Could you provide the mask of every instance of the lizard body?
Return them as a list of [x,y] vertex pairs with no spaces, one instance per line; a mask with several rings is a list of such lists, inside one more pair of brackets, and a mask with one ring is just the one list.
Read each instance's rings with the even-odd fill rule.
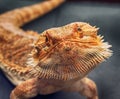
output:
[[92,70],[96,67],[96,65],[102,62],[106,59],[111,56],[112,52],[109,48],[111,47],[108,43],[104,42],[102,36],[97,35],[98,28],[92,26],[87,23],[81,22],[76,22],[60,27],[52,28],[44,31],[43,33],[39,34],[33,31],[24,31],[19,27],[30,21],[48,12],[60,4],[64,2],[64,0],[51,0],[49,1],[45,1],[42,3],[14,10],[0,15],[0,68],[14,85],[17,87],[11,92],[10,99],[27,99],[35,96],[38,94],[49,94],[60,90],[69,91],[74,91],[78,92],[87,97],[87,99],[98,99],[98,96],[96,86],[94,82],[86,77],[85,76]]

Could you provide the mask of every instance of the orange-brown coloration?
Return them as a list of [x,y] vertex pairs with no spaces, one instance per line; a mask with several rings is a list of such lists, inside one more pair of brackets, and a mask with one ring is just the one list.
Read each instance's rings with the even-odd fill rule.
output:
[[[105,60],[105,58],[109,57],[111,55],[111,51],[107,48],[111,47],[107,44],[103,42],[101,37],[97,35],[97,31],[98,29],[89,25],[89,24],[81,22],[75,22],[61,27],[49,29],[43,32],[43,33],[35,44],[35,47],[32,54],[33,55],[33,59],[35,62],[34,64],[36,65],[34,70],[31,71],[33,77],[34,76],[39,76],[41,79],[41,77],[57,79],[64,80],[68,80],[73,79],[78,77],[82,77],[92,70],[94,68],[95,68],[98,63],[100,63]],[[38,70],[37,72],[35,71]],[[37,51],[36,49],[37,47]]]
[[[98,28],[92,26],[87,23],[81,22],[75,22],[61,27],[48,29],[41,34],[39,34],[33,31],[24,31],[18,27],[48,12],[59,5],[65,1],[63,0],[50,0],[42,3],[14,10],[0,15],[0,67],[8,78],[16,87],[12,92],[9,99],[27,99],[35,96],[40,93],[41,94],[49,94],[61,90],[71,90],[76,91],[87,97],[89,99],[98,99],[97,90],[94,82],[85,77],[88,73],[96,67],[96,65],[102,62],[107,58],[111,56],[111,50],[108,49],[112,46],[107,43],[103,41],[101,36],[97,35]],[[11,13],[12,17],[8,17]]]
[[48,0],[50,1],[45,1],[41,3],[36,4],[34,5],[21,8],[16,9],[5,13],[0,16],[0,23],[3,22],[3,23],[8,22],[14,24],[16,26],[21,26],[30,21],[36,18],[41,16],[50,11],[58,6],[65,1],[63,0]]
[[[0,15],[0,61],[4,61],[7,65],[2,67],[3,71],[7,72],[7,68],[6,70],[3,68],[7,67],[7,66],[9,62],[11,63],[9,67],[8,67],[11,72],[13,72],[14,70],[14,73],[8,75],[11,76],[14,74],[15,77],[17,73],[18,73],[18,79],[21,75],[21,73],[15,72],[18,70],[20,71],[18,72],[22,72],[23,69],[26,70],[27,65],[26,61],[28,60],[29,56],[30,53],[33,48],[33,42],[36,41],[39,36],[39,34],[32,31],[24,31],[18,27],[21,26],[26,23],[38,17],[39,16],[41,16],[53,9],[65,1],[63,0],[52,0],[50,1],[46,1],[41,3],[26,7],[16,9],[5,13]],[[11,15],[12,13],[12,17]],[[3,64],[2,62],[1,64]],[[17,67],[18,64],[18,68]],[[15,65],[17,66],[14,66]],[[16,70],[15,69],[16,67]]]

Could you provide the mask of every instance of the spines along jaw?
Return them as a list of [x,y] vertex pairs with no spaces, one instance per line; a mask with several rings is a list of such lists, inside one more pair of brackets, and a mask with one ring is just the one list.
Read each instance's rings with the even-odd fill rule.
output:
[[[79,22],[75,22],[61,27],[49,29],[45,31],[44,31],[42,35],[34,45],[35,47],[33,50],[34,53],[31,55],[32,61],[32,62],[34,65],[35,69],[30,72],[32,76],[38,77],[39,78],[56,79],[63,80],[67,80],[74,79],[78,77],[81,78],[86,75],[92,70],[100,63],[104,61],[109,58],[112,54],[112,52],[109,48],[112,46],[105,42],[104,43],[103,36],[97,35],[98,28],[92,26],[87,23]],[[39,53],[34,51],[35,50],[37,45],[37,51],[39,48]]]

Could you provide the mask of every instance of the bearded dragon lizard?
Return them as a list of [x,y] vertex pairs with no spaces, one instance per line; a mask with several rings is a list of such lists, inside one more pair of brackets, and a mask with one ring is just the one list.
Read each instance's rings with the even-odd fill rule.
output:
[[48,12],[59,5],[65,1],[63,0],[51,0],[49,1],[45,1],[42,3],[13,10],[0,15],[0,68],[11,82],[17,87],[13,90],[10,95],[10,99],[28,99],[34,97],[39,94],[50,94],[61,90],[66,91],[73,91],[78,92],[83,95],[87,97],[87,99],[98,99],[98,94],[96,86],[94,82],[85,76],[90,72],[90,71],[94,69],[97,65],[112,55],[112,51],[108,48],[112,47],[108,43],[104,42],[103,37],[97,34],[98,28],[94,27],[87,23],[81,22],[76,22],[68,24],[64,26],[48,29],[43,32],[44,33],[39,34],[33,31],[24,31],[19,27],[30,21]]

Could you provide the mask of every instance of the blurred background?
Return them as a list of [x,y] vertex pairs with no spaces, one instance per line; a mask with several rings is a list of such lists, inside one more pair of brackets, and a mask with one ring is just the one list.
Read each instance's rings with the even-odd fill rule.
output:
[[[24,26],[23,27],[24,30],[32,30],[36,31],[40,33],[46,29],[53,27],[61,26],[72,22],[79,21],[87,22],[100,28],[99,33],[99,34],[104,35],[105,41],[107,41],[112,45],[113,55],[112,57],[111,57],[106,61],[101,64],[91,72],[88,76],[90,78],[96,82],[98,89],[100,99],[120,99],[120,0],[66,0],[66,2],[62,5],[56,9],[49,13],[29,23]],[[37,3],[43,1],[41,0],[0,0],[0,13],[1,13],[20,7]],[[86,98],[82,96],[77,93],[59,92],[57,92],[57,93],[49,95],[39,95],[33,99],[80,99],[84,99]],[[6,78],[0,70],[0,99],[9,99],[9,95],[11,91],[14,87]]]
[[71,1],[80,1],[78,2],[83,1],[87,1],[92,2],[90,1],[94,2],[92,1],[96,2],[94,1],[101,2],[106,2],[111,3],[109,2],[115,3],[119,3],[120,1],[120,0],[68,0]]

